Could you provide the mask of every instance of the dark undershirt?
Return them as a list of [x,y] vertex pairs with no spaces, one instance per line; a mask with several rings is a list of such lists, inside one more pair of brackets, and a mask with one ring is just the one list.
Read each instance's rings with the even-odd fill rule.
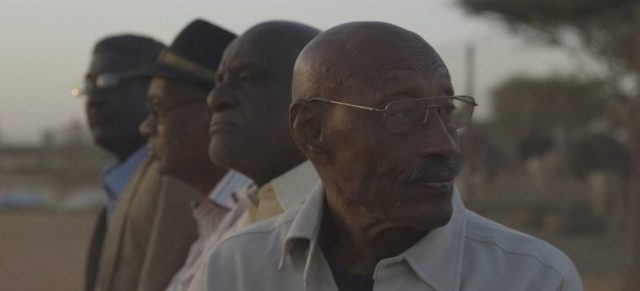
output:
[[351,273],[339,268],[332,266],[330,266],[333,276],[339,291],[372,291],[373,289],[374,281],[371,277],[363,275],[355,274]]

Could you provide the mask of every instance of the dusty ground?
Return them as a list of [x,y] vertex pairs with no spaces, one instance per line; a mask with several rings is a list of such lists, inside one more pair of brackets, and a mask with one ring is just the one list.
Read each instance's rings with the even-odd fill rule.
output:
[[[83,271],[84,257],[94,218],[96,214],[92,212],[70,213],[41,210],[0,211],[0,290],[30,291],[35,290],[60,291],[72,291],[81,290]],[[586,290],[596,291],[615,290],[622,282],[623,275],[628,263],[626,252],[628,238],[619,232],[596,236],[570,236],[541,232],[534,232],[535,235],[542,237],[564,250],[576,263],[584,279]]]
[[85,255],[88,241],[93,225],[95,212],[68,213],[45,210],[13,210],[0,213],[0,290],[23,291],[39,290],[58,291],[72,291],[81,290]]

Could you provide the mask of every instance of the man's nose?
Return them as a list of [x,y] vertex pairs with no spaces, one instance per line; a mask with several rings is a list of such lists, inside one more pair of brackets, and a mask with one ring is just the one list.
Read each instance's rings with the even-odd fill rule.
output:
[[426,122],[420,132],[426,133],[425,137],[425,141],[420,154],[425,157],[436,156],[440,156],[446,158],[452,157],[458,153],[457,132],[454,130],[447,129],[447,127],[437,112],[438,111],[431,108]]
[[225,84],[219,85],[209,93],[207,100],[207,104],[211,112],[220,112],[228,110],[234,108],[238,105],[238,99],[236,94],[229,85]]
[[139,127],[139,131],[143,137],[147,138],[147,139],[152,137],[156,135],[157,133],[157,129],[156,131],[157,126],[155,118],[151,115],[148,115],[146,119],[141,123]]

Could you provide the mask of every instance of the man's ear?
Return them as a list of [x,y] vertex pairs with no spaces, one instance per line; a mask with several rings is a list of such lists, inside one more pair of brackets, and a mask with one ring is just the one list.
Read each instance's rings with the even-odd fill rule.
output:
[[327,147],[321,120],[321,116],[319,110],[307,102],[303,101],[296,101],[290,105],[290,114],[289,118],[290,130],[295,143],[304,154],[315,163],[323,164],[328,160],[327,153]]

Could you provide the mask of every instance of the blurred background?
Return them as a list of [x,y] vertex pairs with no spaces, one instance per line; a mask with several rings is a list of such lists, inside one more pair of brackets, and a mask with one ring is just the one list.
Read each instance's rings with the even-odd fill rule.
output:
[[479,103],[472,126],[460,133],[465,169],[457,182],[469,208],[514,228],[542,237],[568,254],[581,272],[586,290],[640,290],[640,245],[635,238],[640,226],[637,178],[640,120],[638,101],[640,76],[640,0],[464,0],[382,1],[376,0],[270,1],[186,1],[116,0],[97,2],[74,0],[45,1],[25,0],[2,0],[0,12],[0,240],[0,290],[81,290],[86,249],[97,211],[105,199],[99,183],[100,170],[112,158],[93,145],[87,131],[84,114],[84,100],[72,97],[69,90],[83,79],[95,41],[107,35],[126,32],[149,35],[168,44],[182,27],[198,16],[240,33],[257,22],[275,19],[296,20],[324,29],[345,22],[359,20],[387,21],[419,33],[438,50],[449,67],[457,93],[475,95]]

